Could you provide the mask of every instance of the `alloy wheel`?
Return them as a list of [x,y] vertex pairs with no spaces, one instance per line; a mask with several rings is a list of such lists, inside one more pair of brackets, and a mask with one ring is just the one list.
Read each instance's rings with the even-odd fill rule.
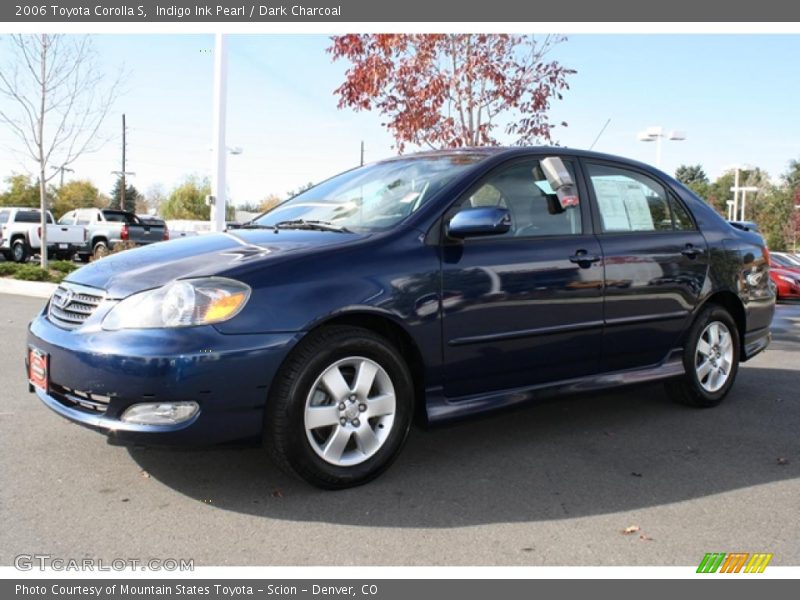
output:
[[395,389],[386,370],[373,360],[357,355],[336,361],[325,369],[312,386],[305,403],[304,421],[307,438],[314,452],[321,458],[332,465],[344,467],[360,464],[375,455],[389,437],[395,417],[396,407]]

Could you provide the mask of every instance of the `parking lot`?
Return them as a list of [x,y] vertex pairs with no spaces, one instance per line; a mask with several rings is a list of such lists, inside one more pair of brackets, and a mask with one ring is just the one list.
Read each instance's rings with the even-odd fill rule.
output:
[[706,552],[772,552],[774,565],[800,565],[800,401],[800,305],[779,305],[774,340],[768,351],[742,367],[732,393],[720,407],[710,410],[690,409],[671,403],[659,386],[640,387],[607,394],[568,398],[449,427],[426,430],[415,429],[398,461],[384,476],[367,486],[339,492],[322,492],[277,471],[259,448],[242,447],[189,451],[129,449],[107,445],[103,436],[64,421],[28,393],[22,366],[27,322],[41,307],[44,300],[0,294],[4,364],[0,373],[0,565],[10,565],[17,554],[43,553],[66,558],[192,558],[199,565],[696,565]]

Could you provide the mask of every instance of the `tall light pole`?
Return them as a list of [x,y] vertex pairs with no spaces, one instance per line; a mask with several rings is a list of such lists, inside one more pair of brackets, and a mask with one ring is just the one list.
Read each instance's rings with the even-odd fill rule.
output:
[[637,134],[637,140],[645,142],[656,142],[656,167],[661,168],[661,159],[662,149],[661,147],[662,139],[667,139],[673,141],[681,141],[686,139],[686,133],[675,130],[665,131],[663,127],[659,126],[651,126]]
[[734,186],[729,189],[735,193],[742,192],[741,200],[740,213],[735,214],[734,220],[738,220],[745,221],[746,207],[746,192],[758,192],[759,188],[755,186]]
[[213,116],[212,163],[212,182],[211,191],[214,199],[211,208],[210,218],[212,231],[224,231],[226,224],[225,218],[226,198],[226,165],[227,149],[225,141],[227,77],[227,42],[225,34],[217,33],[215,37],[214,71]]
[[[737,163],[737,164],[730,165],[724,168],[725,171],[734,171],[734,186],[729,189],[734,192],[733,203],[733,220],[739,219],[739,215],[740,209],[738,192],[744,189],[739,185],[740,177],[740,171],[749,171],[754,169],[750,164]],[[743,213],[741,220],[744,220]],[[751,192],[755,190],[747,190]]]

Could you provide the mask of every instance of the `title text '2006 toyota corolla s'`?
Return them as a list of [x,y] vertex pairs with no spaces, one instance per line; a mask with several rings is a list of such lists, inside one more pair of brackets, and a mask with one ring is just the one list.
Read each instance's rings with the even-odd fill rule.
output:
[[647,166],[616,157],[558,148],[481,148],[402,156],[345,172],[299,194],[240,229],[156,244],[105,258],[71,273],[29,327],[27,365],[31,387],[45,404],[68,419],[107,433],[115,442],[166,445],[211,444],[259,436],[281,466],[320,487],[339,488],[364,483],[385,470],[404,443],[414,413],[431,423],[477,414],[548,395],[662,380],[676,400],[703,408],[719,403],[732,387],[739,364],[767,347],[775,299],[768,272],[769,254],[759,234],[733,228],[676,180]]

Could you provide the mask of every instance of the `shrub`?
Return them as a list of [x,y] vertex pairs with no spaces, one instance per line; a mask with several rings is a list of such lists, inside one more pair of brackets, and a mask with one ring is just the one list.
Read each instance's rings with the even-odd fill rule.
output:
[[56,271],[63,274],[67,274],[79,268],[79,266],[73,262],[65,260],[58,260],[49,262],[49,268],[54,271]]
[[50,281],[50,273],[38,266],[27,264],[18,265],[17,271],[14,276],[16,279],[28,281]]
[[0,265],[0,276],[6,277],[7,276],[14,276],[19,269],[20,265],[10,262],[2,262]]

